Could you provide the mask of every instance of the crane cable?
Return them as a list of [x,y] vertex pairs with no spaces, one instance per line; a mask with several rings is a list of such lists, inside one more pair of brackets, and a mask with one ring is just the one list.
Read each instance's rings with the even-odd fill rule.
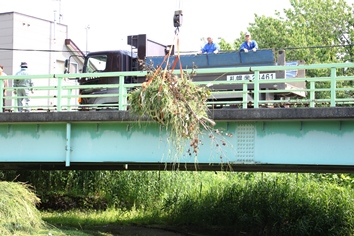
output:
[[[168,52],[164,57],[163,60],[159,66],[158,66],[153,75],[149,76],[148,74],[147,79],[147,81],[142,84],[143,89],[144,91],[147,86],[149,86],[152,81],[158,74],[161,70],[164,63],[166,62],[165,69],[164,67],[162,79],[166,79],[167,70],[169,63],[169,62],[174,45],[176,44],[177,50],[177,55],[174,59],[173,65],[172,65],[171,69],[171,73],[173,72],[177,64],[178,61],[179,63],[180,75],[183,80],[183,74],[182,65],[180,60],[179,35],[179,28],[182,24],[182,20],[183,14],[181,9],[175,11],[173,18],[173,22],[175,29],[173,42]],[[179,0],[179,9],[180,7],[180,1],[182,0]]]
[[[172,73],[177,64],[178,61],[179,63],[180,71],[180,75],[183,80],[183,74],[182,65],[180,59],[180,53],[179,32],[179,28],[182,24],[182,19],[183,15],[182,11],[180,7],[180,1],[182,0],[179,0],[179,10],[176,10],[174,14],[173,21],[173,22],[175,29],[175,33],[173,42],[171,48],[173,48],[176,42],[177,55],[174,60],[173,64],[171,68],[171,71]],[[172,50],[172,49],[170,49],[168,54],[169,54],[168,58],[169,60]],[[165,69],[164,74],[167,72],[167,68],[168,64],[167,62]]]
[[174,27],[176,27],[173,42],[168,52],[164,57],[162,62],[160,64],[155,71],[153,75],[149,76],[148,74],[147,79],[147,81],[142,84],[143,90],[150,85],[152,81],[158,74],[161,70],[164,63],[166,62],[166,64],[163,73],[162,79],[165,79],[166,77],[167,72],[167,68],[169,64],[169,60],[175,44],[176,41],[177,49],[177,55],[174,59],[173,65],[172,65],[171,69],[171,73],[172,73],[177,64],[177,62],[179,62],[180,68],[180,73],[182,80],[183,78],[183,74],[182,65],[180,61],[180,57],[179,38],[179,28],[182,24],[182,19],[183,13],[182,15],[182,10],[176,10],[173,19]]

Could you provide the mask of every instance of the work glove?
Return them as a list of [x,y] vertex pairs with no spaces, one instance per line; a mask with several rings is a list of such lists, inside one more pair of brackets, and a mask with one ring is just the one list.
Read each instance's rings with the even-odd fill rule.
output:
[[248,51],[248,49],[244,49],[244,52],[247,53]]
[[252,50],[253,52],[257,52],[255,51],[258,49],[254,48]]

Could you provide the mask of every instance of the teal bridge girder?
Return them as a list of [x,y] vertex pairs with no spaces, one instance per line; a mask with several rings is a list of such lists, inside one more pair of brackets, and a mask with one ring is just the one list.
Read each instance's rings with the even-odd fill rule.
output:
[[0,113],[0,147],[2,151],[0,158],[0,170],[32,169],[49,170],[67,170],[80,169],[103,170],[162,170],[215,171],[222,170],[245,171],[308,172],[354,172],[354,108],[348,107],[335,107],[333,108],[270,108],[248,109],[219,109],[210,111],[210,117],[216,121],[216,127],[221,133],[230,135],[220,136],[227,144],[219,149],[214,141],[209,138],[207,134],[202,139],[202,144],[197,157],[189,156],[186,150],[182,156],[175,157],[169,154],[170,147],[165,130],[154,122],[138,120],[127,111],[75,112],[17,113]]
[[[170,154],[171,149],[164,128],[151,121],[145,120],[141,121],[129,113],[127,98],[128,90],[140,84],[124,84],[124,76],[145,76],[148,72],[128,72],[88,73],[83,76],[90,77],[104,76],[108,77],[119,76],[119,84],[82,86],[75,84],[64,84],[66,79],[82,77],[84,74],[69,74],[18,76],[0,76],[0,92],[4,89],[3,79],[11,80],[30,78],[45,82],[35,87],[31,100],[40,101],[30,107],[33,112],[25,113],[17,113],[16,95],[13,94],[15,87],[7,87],[7,102],[12,101],[9,106],[3,103],[3,93],[0,94],[0,170],[36,169],[49,170],[91,169],[138,170],[195,170],[208,171],[215,170],[256,171],[311,172],[354,172],[354,119],[353,96],[342,96],[343,93],[349,95],[354,92],[354,87],[341,87],[342,82],[354,80],[352,75],[337,75],[339,70],[354,67],[354,63],[294,66],[273,66],[265,67],[200,69],[197,73],[226,73],[230,74],[250,72],[254,73],[254,81],[216,81],[197,82],[201,85],[212,84],[216,85],[238,83],[242,85],[242,91],[232,91],[241,94],[246,99],[249,92],[255,94],[253,102],[245,100],[239,101],[223,102],[223,109],[211,109],[209,117],[216,121],[216,128],[224,134],[232,134],[221,136],[227,145],[220,147],[205,134],[197,157],[189,156],[187,150],[177,158]],[[264,92],[259,89],[261,83],[274,83],[274,81],[258,80],[260,72],[282,70],[328,70],[328,76],[315,78],[276,79],[277,83],[305,81],[308,88],[297,88],[297,92],[306,93],[306,98],[298,99],[262,101],[259,95]],[[115,88],[120,92],[114,95],[91,95],[96,97],[115,96],[119,102],[112,105],[114,109],[103,109],[99,111],[79,111],[81,105],[72,101],[84,97],[74,92],[83,87],[90,89],[99,89]],[[295,105],[288,108],[276,108],[276,104],[285,103]],[[328,93],[325,98],[317,99],[317,93]],[[290,91],[274,89],[266,91],[285,93]],[[328,83],[328,87],[316,86],[322,82]],[[265,104],[273,104],[275,108],[266,108]],[[247,87],[251,85],[255,89],[251,91]],[[3,107],[8,112],[1,112]],[[252,108],[248,109],[251,102]]]

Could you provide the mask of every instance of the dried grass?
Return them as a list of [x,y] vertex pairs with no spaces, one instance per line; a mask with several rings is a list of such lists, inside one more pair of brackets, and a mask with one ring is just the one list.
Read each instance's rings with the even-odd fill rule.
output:
[[30,187],[25,184],[10,182],[0,182],[0,235],[15,235],[18,233],[22,233],[26,232],[28,235],[41,229],[44,227],[44,222],[42,221],[40,212],[36,208],[36,204],[38,204],[40,200],[29,188]]
[[130,103],[130,110],[133,114],[146,117],[155,121],[165,127],[169,134],[169,138],[178,154],[182,153],[187,139],[190,143],[190,152],[197,155],[198,151],[198,146],[200,142],[200,136],[204,130],[211,131],[216,122],[208,118],[208,114],[207,99],[210,93],[207,87],[198,86],[193,84],[189,74],[185,72],[179,75],[174,74],[172,70],[163,70],[157,69],[151,69],[147,77],[147,81],[142,86],[136,90],[131,92],[129,97]]

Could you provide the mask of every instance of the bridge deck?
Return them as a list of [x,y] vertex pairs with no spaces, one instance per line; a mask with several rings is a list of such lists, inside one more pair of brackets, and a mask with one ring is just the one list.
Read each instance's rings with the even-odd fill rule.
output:
[[[82,78],[82,74],[67,74],[16,76],[0,76],[0,92],[4,89],[4,78],[10,82],[15,79],[35,79],[34,94],[30,96],[33,103],[28,108],[36,112],[24,113],[16,113],[20,107],[17,103],[18,96],[12,92],[19,88],[7,87],[6,102],[4,106],[2,91],[0,95],[0,169],[142,169],[146,170],[159,169],[173,169],[179,166],[179,170],[219,170],[223,168],[239,171],[285,171],[342,172],[354,172],[354,108],[353,87],[348,83],[354,79],[353,75],[337,73],[344,68],[354,68],[354,63],[339,63],[335,64],[323,64],[288,66],[260,66],[198,69],[196,74],[205,75],[221,74],[234,76],[240,74],[253,73],[253,80],[219,80],[193,81],[198,85],[211,87],[211,95],[224,97],[225,93],[242,99],[210,101],[209,106],[239,107],[244,109],[215,109],[210,111],[210,117],[217,122],[215,128],[227,135],[214,139],[210,138],[210,132],[202,135],[197,158],[186,151],[176,158],[171,155],[175,150],[169,144],[167,131],[156,123],[145,120],[141,121],[129,113],[128,91],[142,84],[124,84],[126,76],[145,76],[147,71],[94,73],[85,73],[85,78],[108,77],[119,77],[119,84],[78,85],[75,78]],[[324,77],[312,78],[291,78],[261,79],[260,73],[290,70],[321,70]],[[101,98],[114,97],[116,102],[107,104],[78,104],[78,98]],[[83,88],[97,91],[114,90],[116,93],[83,95],[78,92]],[[286,84],[306,82],[306,88],[291,87]],[[112,108],[120,110],[83,111],[82,110],[99,108]],[[282,99],[276,98],[261,96],[265,94],[278,94]],[[286,97],[290,94],[307,95],[303,98]],[[220,91],[214,86],[227,86],[226,91]],[[292,106],[292,108],[262,108],[268,106],[276,107],[285,106]],[[186,140],[185,149],[189,149],[189,144]],[[293,108],[301,105],[307,108]],[[196,73],[189,68],[188,73]],[[10,112],[1,112],[3,108]],[[248,99],[253,95],[253,100]]]
[[[338,120],[354,119],[354,107],[328,107],[324,108],[269,108],[247,109],[219,109],[211,110],[208,116],[216,121],[256,121],[279,120],[321,120],[325,119]],[[145,120],[131,115],[129,111],[123,111],[111,110],[105,111],[104,110],[97,112],[89,111],[75,112],[77,111],[67,112],[41,112],[19,113],[0,113],[0,123],[17,123],[50,122],[66,123],[67,122],[121,122],[136,122],[139,120]]]

